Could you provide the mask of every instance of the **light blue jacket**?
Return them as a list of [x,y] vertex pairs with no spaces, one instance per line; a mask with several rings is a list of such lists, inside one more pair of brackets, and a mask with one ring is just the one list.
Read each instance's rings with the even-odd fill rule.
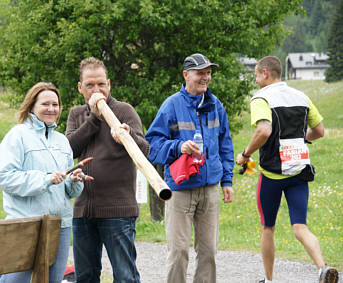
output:
[[46,128],[44,123],[38,119],[34,114],[30,114],[32,121],[28,118],[24,124],[18,124],[11,129],[4,138],[0,145],[0,187],[3,191],[3,207],[8,219],[25,217],[40,216],[47,214],[58,216],[62,219],[62,228],[67,227],[71,227],[73,212],[72,204],[70,199],[79,196],[83,189],[83,183],[79,182],[72,182],[69,176],[61,183],[57,185],[52,184],[50,180],[50,174],[56,171],[64,171],[73,166],[73,155],[72,150],[66,137],[55,130],[56,124],[52,125],[47,128],[48,139],[46,136]]
[[[167,98],[160,108],[155,118],[147,132],[146,137],[150,144],[150,149],[149,160],[154,164],[161,164],[165,165],[164,172],[165,181],[172,190],[182,190],[221,183],[222,186],[232,186],[232,182],[234,162],[234,154],[232,141],[226,112],[223,106],[216,96],[211,93],[209,89],[204,93],[204,100],[200,107],[198,106],[203,96],[188,94],[183,84],[180,91]],[[193,140],[195,130],[200,130],[203,136],[204,146],[205,161],[204,165],[199,167],[199,173],[178,185],[173,180],[169,168],[170,164],[181,156],[181,147],[184,142],[188,140]]]

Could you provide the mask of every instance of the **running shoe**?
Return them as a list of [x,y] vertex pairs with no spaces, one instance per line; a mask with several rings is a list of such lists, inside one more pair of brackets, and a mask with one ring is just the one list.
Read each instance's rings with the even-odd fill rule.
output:
[[338,272],[335,268],[327,266],[325,266],[322,270],[319,279],[319,283],[337,283],[339,278],[339,276]]

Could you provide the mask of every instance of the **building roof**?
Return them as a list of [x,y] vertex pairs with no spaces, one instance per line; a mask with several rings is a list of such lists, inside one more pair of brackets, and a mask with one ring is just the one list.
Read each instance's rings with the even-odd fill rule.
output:
[[254,58],[244,57],[239,57],[239,60],[243,65],[248,66],[248,65],[255,66],[257,62],[258,61]]
[[292,67],[296,69],[302,68],[306,69],[321,68],[328,68],[329,66],[326,62],[329,58],[327,54],[320,52],[322,53],[314,53],[310,52],[308,53],[289,53],[288,55],[288,59]]
[[248,72],[254,72],[255,64],[256,66],[257,60],[254,58],[250,58],[246,56],[242,56],[238,57],[238,59],[242,65],[243,65],[248,68]]

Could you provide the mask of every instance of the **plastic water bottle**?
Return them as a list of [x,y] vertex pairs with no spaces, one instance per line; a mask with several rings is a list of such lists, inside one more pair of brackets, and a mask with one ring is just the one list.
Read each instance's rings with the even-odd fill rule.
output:
[[200,149],[199,150],[201,154],[194,153],[192,154],[194,162],[199,163],[202,161],[203,143],[203,139],[200,131],[198,130],[196,130],[196,131],[193,138],[193,142],[197,144],[198,145]]

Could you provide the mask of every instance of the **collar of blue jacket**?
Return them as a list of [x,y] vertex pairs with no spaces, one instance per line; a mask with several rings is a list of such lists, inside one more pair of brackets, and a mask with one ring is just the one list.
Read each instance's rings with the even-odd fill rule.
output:
[[186,100],[189,104],[191,106],[195,107],[198,111],[202,112],[206,112],[210,111],[215,104],[215,98],[213,94],[211,92],[209,88],[207,88],[206,92],[202,95],[204,95],[204,100],[202,104],[198,107],[201,101],[203,96],[201,95],[196,95],[188,93],[186,89],[186,85],[184,82],[180,90],[180,93],[185,96]]
[[54,123],[48,126],[43,121],[39,120],[35,114],[31,113],[29,113],[29,117],[28,118],[25,122],[25,124],[27,124],[31,126],[33,126],[38,129],[44,129],[44,131],[46,127],[50,129],[53,129],[57,127],[57,125],[58,124]]
[[43,121],[39,120],[37,116],[35,114],[31,113],[29,113],[29,117],[26,120],[24,124],[25,124],[30,127],[35,128],[36,131],[40,133],[45,135],[46,138],[49,138],[48,137],[53,130],[57,127],[56,123],[54,123],[50,125],[46,125]]

